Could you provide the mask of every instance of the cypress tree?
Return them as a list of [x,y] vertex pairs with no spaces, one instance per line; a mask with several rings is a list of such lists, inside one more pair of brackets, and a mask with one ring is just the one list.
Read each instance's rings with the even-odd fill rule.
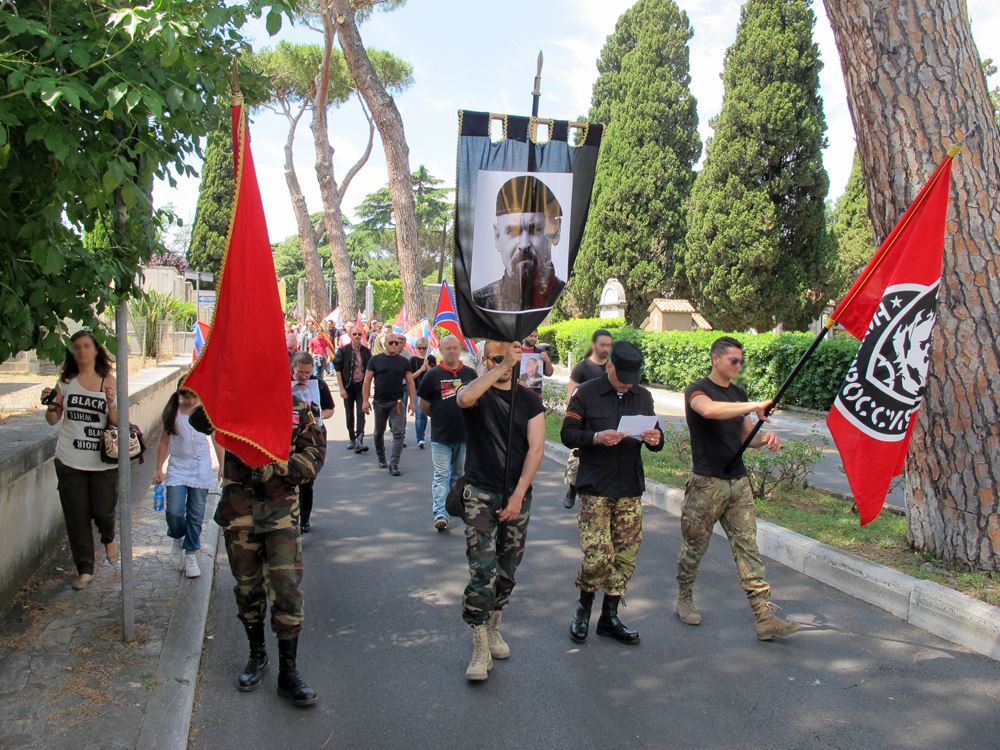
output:
[[210,134],[207,141],[196,211],[188,254],[188,262],[191,269],[214,273],[217,279],[221,267],[233,205],[235,185],[233,166],[233,149],[231,127],[228,118],[219,128]]
[[688,43],[693,33],[687,14],[672,0],[640,0],[620,17],[612,34],[608,37],[598,62],[599,76],[594,85],[589,120],[607,125],[598,162],[590,214],[571,287],[574,304],[584,311],[593,311],[603,285],[610,276],[617,277],[626,289],[628,319],[633,323],[642,322],[652,298],[673,291],[685,233],[684,207],[694,178],[693,166],[701,152],[695,100],[690,91]]
[[877,248],[874,233],[869,214],[867,194],[858,153],[855,151],[852,170],[844,192],[837,201],[834,210],[833,233],[837,249],[837,283],[830,296],[835,299],[841,297],[852,284],[872,257]]
[[779,323],[791,328],[804,328],[820,313],[832,282],[834,248],[826,226],[824,202],[829,182],[822,163],[826,125],[819,89],[820,53],[811,36],[815,20],[810,0],[749,0],[743,5],[735,42],[726,52],[723,75],[725,98],[708,145],[705,165],[695,181],[689,206],[685,270],[700,309],[717,328],[765,330]]

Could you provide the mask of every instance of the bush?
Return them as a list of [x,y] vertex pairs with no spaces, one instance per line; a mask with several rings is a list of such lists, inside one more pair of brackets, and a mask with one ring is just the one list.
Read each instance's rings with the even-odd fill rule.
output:
[[748,449],[744,454],[744,460],[753,495],[757,499],[773,499],[778,488],[783,486],[789,489],[808,487],[807,479],[812,467],[821,460],[823,450],[821,446],[809,441],[793,438],[783,442],[780,450],[773,453],[766,449]]
[[555,362],[565,362],[568,354],[572,353],[572,358],[574,363],[584,358],[591,343],[591,338],[594,331],[600,328],[605,328],[614,333],[625,326],[625,319],[608,319],[592,318],[569,320],[539,328],[539,340],[554,347],[556,352],[550,354],[551,359]]
[[391,280],[372,280],[373,294],[373,315],[382,322],[391,322],[403,305],[403,291],[401,279]]
[[[558,360],[564,362],[571,351],[574,363],[586,355],[592,333],[598,327],[608,328],[616,340],[630,340],[643,351],[645,358],[643,380],[676,391],[682,391],[692,382],[706,375],[710,369],[709,350],[713,341],[726,333],[715,331],[688,331],[646,332],[625,326],[623,320],[580,319],[539,328],[540,340],[555,345]],[[751,399],[762,400],[772,397],[814,338],[811,333],[785,333],[741,334],[731,334],[743,343],[746,362],[740,381]],[[825,340],[816,351],[783,400],[783,404],[822,410],[829,408],[857,351],[858,343],[853,337],[845,335]]]

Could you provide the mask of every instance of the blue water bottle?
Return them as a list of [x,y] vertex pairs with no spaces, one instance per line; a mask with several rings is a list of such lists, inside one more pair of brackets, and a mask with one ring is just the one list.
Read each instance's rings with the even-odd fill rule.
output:
[[164,510],[165,492],[164,487],[162,483],[157,483],[154,488],[154,492],[153,499],[154,499],[153,506],[155,512],[161,512]]

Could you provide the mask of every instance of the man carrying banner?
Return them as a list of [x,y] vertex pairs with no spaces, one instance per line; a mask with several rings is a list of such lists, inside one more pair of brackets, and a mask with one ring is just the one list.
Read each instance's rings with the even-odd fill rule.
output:
[[[690,434],[693,472],[687,484],[681,522],[683,541],[678,560],[677,577],[679,589],[675,608],[679,619],[688,625],[699,625],[702,618],[693,601],[693,588],[700,562],[709,545],[715,523],[720,522],[730,542],[741,581],[756,619],[757,639],[765,640],[792,635],[801,625],[775,617],[770,599],[771,588],[764,578],[764,565],[756,543],[756,520],[753,496],[742,457],[734,462],[743,440],[754,428],[748,415],[756,413],[759,419],[766,419],[772,402],[749,402],[745,391],[734,382],[743,367],[743,347],[736,339],[725,336],[714,341],[710,353],[712,368],[709,375],[691,384],[685,391],[685,414]],[[781,440],[773,433],[760,431],[750,446],[778,451]]]
[[[296,399],[291,416],[293,426],[291,451],[287,462],[273,462],[253,470],[231,451],[226,451],[223,473],[223,491],[213,519],[223,528],[227,555],[236,584],[234,588],[240,619],[244,624],[250,647],[250,657],[237,683],[241,692],[253,691],[259,686],[264,669],[268,666],[264,633],[268,591],[271,595],[271,625],[279,644],[278,694],[299,706],[313,705],[317,699],[315,691],[307,685],[297,670],[297,645],[304,618],[303,594],[300,587],[304,568],[299,527],[297,487],[316,478],[324,463],[326,451],[325,435],[307,403]],[[190,417],[191,426],[209,436],[215,431],[202,405]]]
[[[464,592],[463,620],[472,627],[473,653],[465,677],[472,682],[486,680],[494,659],[507,659],[511,651],[500,632],[501,614],[515,585],[515,574],[523,556],[531,505],[531,485],[543,457],[545,436],[544,410],[540,399],[527,389],[513,382],[512,372],[521,359],[521,344],[489,341],[485,348],[486,373],[458,390],[457,402],[463,413],[467,443],[467,454],[465,467],[464,510],[470,581]],[[515,404],[511,419],[511,401]]]

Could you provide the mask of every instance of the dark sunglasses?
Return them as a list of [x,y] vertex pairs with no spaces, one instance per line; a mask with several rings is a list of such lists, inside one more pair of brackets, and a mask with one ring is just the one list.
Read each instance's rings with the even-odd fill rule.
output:
[[387,341],[385,346],[398,346],[402,344],[402,342],[396,341]]
[[429,347],[423,346],[419,346],[415,348],[418,350],[425,350]]
[[360,333],[352,333],[351,336],[357,338],[357,337],[361,337],[363,335]]
[[505,359],[505,355],[499,355],[490,357],[489,358],[493,363],[498,364],[502,364]]
[[731,365],[734,366],[740,365],[741,367],[744,363],[744,358],[730,357],[729,356],[728,360]]

